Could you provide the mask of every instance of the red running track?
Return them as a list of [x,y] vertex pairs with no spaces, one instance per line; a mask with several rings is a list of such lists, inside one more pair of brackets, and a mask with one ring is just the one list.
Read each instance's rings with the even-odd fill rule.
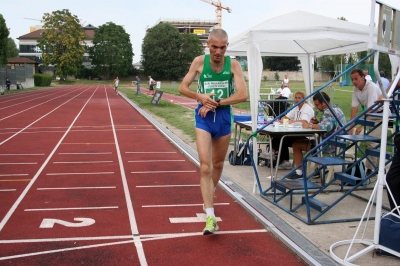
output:
[[216,235],[203,236],[201,232],[205,224],[205,216],[202,212],[202,201],[199,186],[199,168],[191,162],[141,115],[110,87],[98,86],[66,86],[57,88],[9,95],[0,98],[0,264],[31,265],[74,265],[78,264],[101,265],[254,265],[305,265],[296,255],[289,250],[221,189],[217,189],[216,208],[220,230]]

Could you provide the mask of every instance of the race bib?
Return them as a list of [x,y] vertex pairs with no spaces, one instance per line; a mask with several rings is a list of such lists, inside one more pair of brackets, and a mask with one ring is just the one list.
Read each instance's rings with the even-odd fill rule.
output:
[[205,81],[204,83],[205,94],[213,93],[215,94],[214,99],[218,98],[221,99],[228,98],[229,96],[228,92],[229,82],[227,81]]

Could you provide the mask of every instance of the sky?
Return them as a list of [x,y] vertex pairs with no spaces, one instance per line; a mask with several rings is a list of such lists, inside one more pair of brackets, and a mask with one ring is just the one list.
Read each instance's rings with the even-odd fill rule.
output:
[[[187,19],[210,20],[216,19],[216,7],[200,0],[106,0],[42,0],[38,1],[26,0],[1,1],[0,12],[3,16],[10,31],[10,36],[18,44],[18,37],[29,33],[30,26],[40,25],[43,14],[58,10],[67,9],[74,15],[78,17],[83,25],[91,24],[97,27],[109,22],[124,26],[125,30],[130,36],[134,54],[133,63],[141,61],[141,46],[147,27],[153,27],[161,19]],[[221,0],[222,6],[232,8],[232,13],[222,10],[222,28],[226,30],[231,39],[247,29],[273,17],[284,15],[294,11],[300,10],[334,18],[342,17],[351,22],[369,26],[371,5],[371,0],[337,0],[333,1],[317,0],[281,0],[277,1],[265,0]],[[400,0],[382,0],[386,4],[400,11]]]

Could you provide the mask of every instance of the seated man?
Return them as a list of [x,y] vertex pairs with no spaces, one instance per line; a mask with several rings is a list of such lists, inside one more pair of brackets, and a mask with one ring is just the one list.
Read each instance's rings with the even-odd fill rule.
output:
[[[289,113],[281,119],[289,119],[289,123],[299,122],[303,122],[309,123],[312,117],[314,117],[314,111],[309,102],[305,101],[293,109]],[[305,139],[305,137],[285,137],[282,146],[280,160],[284,161],[278,166],[278,169],[291,169],[292,166],[289,160],[289,147],[291,147],[294,142],[298,140]],[[274,154],[279,148],[281,138],[272,138],[272,147],[273,157],[274,159]],[[296,104],[305,98],[305,92],[301,91],[295,92],[294,102]],[[268,152],[266,155],[267,159],[271,156]]]
[[[340,126],[346,124],[345,116],[342,110],[336,105],[331,105],[329,96],[324,92],[318,93],[313,96],[313,101],[315,106],[318,110],[323,111],[323,114],[319,121],[314,117],[311,119],[311,123],[308,123],[302,120],[303,128],[324,129],[328,131],[321,137],[324,139],[331,135],[336,131],[342,127]],[[300,166],[295,172],[292,176],[287,178],[292,179],[302,178],[302,169],[301,165],[303,158],[303,151],[308,151],[315,146],[310,140],[307,139],[303,140],[294,141],[293,145],[294,159],[296,167]],[[328,153],[332,153],[336,148],[332,146],[328,146],[324,151]],[[334,111],[339,121],[337,121],[334,115],[333,115],[328,107],[329,104]],[[324,98],[328,104],[325,103]]]
[[288,83],[287,85],[286,83],[282,85],[282,89],[280,92],[278,89],[278,95],[280,95],[276,98],[278,99],[288,99],[291,93],[291,91],[289,87],[288,88]]

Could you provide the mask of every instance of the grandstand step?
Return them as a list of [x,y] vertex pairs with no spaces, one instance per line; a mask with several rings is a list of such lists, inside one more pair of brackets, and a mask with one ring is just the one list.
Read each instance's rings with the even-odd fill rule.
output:
[[[292,190],[290,191],[299,190],[304,190],[304,181],[299,179],[300,180],[277,180],[274,182],[275,184],[274,188],[282,192],[286,192],[286,190]],[[310,189],[318,189],[321,187],[317,184],[309,181],[307,181],[307,188]]]
[[326,166],[333,165],[348,165],[353,163],[353,161],[343,159],[335,157],[325,156],[327,157],[309,157],[308,156],[307,161],[313,162],[317,164]]
[[[372,120],[367,120],[363,118],[360,118],[356,120],[355,123],[355,124],[360,125],[372,127],[374,126],[376,121]],[[368,115],[368,114],[369,113],[365,114]]]
[[354,142],[380,142],[381,140],[380,138],[371,136],[369,135],[338,135],[337,138],[342,138],[340,139],[348,140]]
[[[366,155],[369,156],[380,157],[380,149],[366,149]],[[388,160],[393,156],[393,153],[389,152],[386,152],[386,154],[385,159]]]
[[337,180],[338,180],[351,185],[356,185],[357,183],[358,182],[362,180],[362,179],[349,174],[344,173],[340,172],[341,173],[334,173],[334,179]]
[[[381,118],[383,117],[383,113],[369,113],[365,115],[367,115],[373,117]],[[397,117],[396,114],[392,113],[391,113],[388,115],[390,116],[388,117],[393,119]]]
[[[308,198],[310,207],[317,211],[322,212],[325,208],[330,206],[314,198],[310,197]],[[305,204],[306,204],[305,199],[305,197],[302,197],[302,203]]]

